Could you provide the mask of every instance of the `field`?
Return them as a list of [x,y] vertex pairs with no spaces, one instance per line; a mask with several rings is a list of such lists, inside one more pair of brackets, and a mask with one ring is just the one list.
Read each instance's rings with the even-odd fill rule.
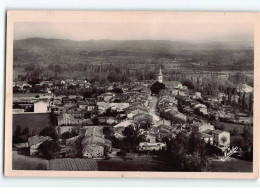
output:
[[[236,124],[230,123],[221,122],[217,121],[216,124],[217,128],[218,128],[223,125],[224,127],[223,131],[224,130],[230,132],[234,130],[234,129],[238,129],[240,133],[242,133],[245,126],[245,125]],[[251,130],[254,128],[250,127]]]
[[[41,170],[64,171],[142,171],[173,172],[175,171],[174,167],[169,165],[162,161],[153,158],[148,156],[129,157],[123,158],[111,158],[107,160],[99,160],[76,158],[64,158],[48,160],[40,158],[24,155],[26,153],[21,153],[17,151],[12,151],[12,166],[13,170]],[[216,160],[212,161],[213,165],[213,172],[252,172],[254,163],[234,158],[230,158],[226,162]]]
[[159,171],[163,172],[170,171],[175,171],[174,167],[164,162],[146,155],[141,156],[133,154],[132,155],[132,156],[125,158],[111,158],[107,160],[99,160],[97,161],[98,165],[98,169],[101,171]]
[[12,166],[13,170],[47,170],[48,168],[48,160],[43,159],[29,156],[19,154],[17,151],[13,151],[12,154]]
[[49,170],[53,170],[70,171],[97,171],[98,169],[98,167],[96,161],[92,159],[71,158],[59,158],[61,159],[56,159],[50,160],[49,166]]
[[252,172],[253,170],[253,163],[251,162],[246,161],[233,158],[228,159],[230,160],[224,162],[222,161],[213,161],[213,172]]
[[45,127],[50,126],[50,124],[49,113],[28,113],[24,114],[13,114],[13,133],[18,125],[20,125],[22,128],[23,129],[27,127],[34,133],[37,134]]

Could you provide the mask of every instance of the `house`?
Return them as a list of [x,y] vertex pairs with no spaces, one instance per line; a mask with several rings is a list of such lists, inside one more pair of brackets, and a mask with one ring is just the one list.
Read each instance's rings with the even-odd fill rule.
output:
[[201,93],[199,92],[195,92],[193,96],[191,97],[196,100],[197,99],[202,99]]
[[168,120],[163,119],[156,122],[157,127],[159,125],[165,125],[170,127],[171,126],[171,122]]
[[194,128],[200,132],[201,132],[210,131],[208,130],[213,131],[214,129],[214,125],[212,125],[208,123],[197,123],[193,124]]
[[207,108],[207,106],[203,104],[195,104],[194,107],[195,109],[203,107],[203,108]]
[[83,157],[90,158],[100,158],[104,157],[105,151],[106,150],[110,150],[111,152],[112,145],[111,141],[108,140],[104,138],[103,133],[99,127],[91,127],[93,128],[88,128],[86,131],[84,139],[83,139],[81,144],[82,144],[83,149],[82,153]]
[[33,86],[27,83],[28,82],[20,81],[16,81],[18,82],[14,82],[13,87],[19,87],[21,89],[25,89],[26,87],[30,88]]
[[187,93],[185,91],[178,89],[174,89],[176,88],[172,89],[171,88],[171,93],[176,96],[179,95],[180,96],[184,96],[182,97],[187,96]]
[[133,116],[133,121],[139,124],[144,123],[149,124],[151,125],[153,121],[153,117],[151,115],[143,113],[140,113]]
[[165,84],[167,88],[172,89],[183,89],[183,85],[178,81],[165,81],[164,84]]
[[106,123],[110,125],[117,124],[118,122],[115,118],[111,117],[109,117],[106,121]]
[[32,136],[34,137],[30,137],[28,140],[28,145],[30,149],[30,155],[35,155],[39,153],[39,150],[38,149],[41,144],[46,141],[51,141],[52,139],[50,137],[46,136]]
[[97,109],[96,108],[96,103],[94,102],[89,102],[87,105],[87,110],[90,111]]
[[61,115],[57,117],[58,125],[71,125],[78,124],[78,122],[72,115],[67,113],[65,113],[61,114]]
[[219,130],[214,130],[212,133],[213,137],[213,141],[214,145],[222,147],[226,147],[230,145],[230,133],[225,131]]
[[111,107],[111,110],[115,110],[119,112],[124,110],[129,107],[129,103],[111,103],[110,102],[109,107]]
[[83,102],[78,104],[79,108],[84,109],[86,109],[88,105],[88,103],[87,102]]
[[159,138],[157,139],[163,140],[164,138],[171,139],[172,139],[174,135],[173,128],[165,125],[160,125],[156,127],[153,127],[148,131],[152,134],[157,135],[155,136]]
[[106,112],[106,109],[107,111],[110,107],[109,103],[103,102],[97,102],[97,105],[99,113],[101,113],[101,114]]
[[249,86],[246,84],[238,84],[236,89],[238,93],[239,92],[243,93],[246,92],[244,93],[249,93],[253,92],[253,87]]
[[72,137],[68,139],[66,139],[66,143],[65,141],[66,146],[75,146],[78,142],[79,141],[83,138],[82,135],[77,135],[79,136]]
[[63,133],[67,132],[71,132],[76,130],[76,126],[59,126],[57,129],[59,135],[60,137]]
[[50,108],[49,103],[50,102],[42,101],[37,101],[39,102],[35,102],[34,105],[34,113],[45,113],[49,111],[49,106]]
[[148,131],[144,131],[143,130],[142,135],[144,135],[146,141],[150,143],[155,143],[156,141],[156,135],[152,133],[151,133]]
[[195,113],[196,112],[203,115],[208,115],[208,111],[207,107],[199,107],[195,109]]
[[124,137],[122,134],[126,127],[133,126],[133,121],[131,120],[127,120],[125,121],[124,121],[120,123],[119,123],[113,127],[113,130],[115,134],[115,138],[116,136],[119,140],[120,139]]
[[97,97],[98,102],[99,101],[110,102],[110,100],[116,95],[113,93],[108,92],[103,94],[102,94]]
[[187,116],[182,113],[178,112],[177,114],[174,114],[172,118],[173,120],[174,121],[178,123],[186,123],[187,121]]
[[213,140],[214,142],[213,137],[213,136],[206,133],[200,133],[201,137],[201,139],[202,139],[206,142],[204,143],[208,143],[213,144]]
[[164,143],[158,143],[160,142],[156,143],[142,142],[139,144],[139,150],[142,151],[157,151],[161,150],[166,149],[166,144]]
[[132,119],[134,115],[141,113],[145,113],[144,114],[148,113],[148,112],[147,108],[145,108],[140,106],[136,106],[134,107],[129,107],[125,110],[127,115],[127,118]]
[[126,127],[133,126],[133,121],[131,120],[127,120],[122,122],[121,122],[114,126],[113,129],[114,127],[114,132],[119,134],[123,134],[122,133]]

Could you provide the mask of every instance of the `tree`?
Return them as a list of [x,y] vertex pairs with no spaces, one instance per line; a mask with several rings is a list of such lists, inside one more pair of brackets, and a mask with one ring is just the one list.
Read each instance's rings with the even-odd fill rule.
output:
[[249,96],[249,110],[251,114],[253,111],[253,93],[250,93]]
[[187,86],[187,88],[192,90],[193,88],[194,90],[194,87],[191,81],[187,80],[182,83],[184,86]]
[[13,142],[14,144],[18,143],[22,143],[27,142],[29,137],[31,136],[30,133],[29,128],[27,128],[27,127],[22,130],[21,126],[19,125],[17,125],[15,132],[14,130],[13,138]]
[[94,117],[92,120],[95,125],[98,125],[99,123],[99,119],[97,115],[95,116]]
[[79,134],[75,131],[70,131],[72,132],[68,131],[63,133],[62,132],[61,138],[65,140],[76,136]]
[[108,81],[112,83],[115,82],[120,82],[121,81],[121,77],[123,77],[118,73],[114,72],[110,72],[112,73],[108,74],[108,78],[107,76]]
[[17,125],[15,132],[14,130],[13,138],[13,142],[14,144],[18,143],[22,143],[24,141],[21,139],[22,131],[21,126],[19,125]]
[[244,91],[242,98],[242,107],[245,108],[246,108],[246,100],[245,93]]
[[38,134],[41,136],[47,136],[51,137],[54,141],[58,140],[58,135],[56,131],[53,127],[46,127]]
[[190,135],[186,134],[189,132],[184,132],[178,133],[176,137],[170,141],[167,142],[167,150],[166,150],[168,158],[167,160],[175,166],[178,170],[183,171],[196,171],[200,172],[205,171],[209,171],[213,167],[212,166],[208,159],[207,154],[206,145],[207,145],[201,138],[198,132],[199,131],[193,130],[191,134]]
[[232,89],[230,87],[228,90],[228,103],[231,104],[232,102]]
[[113,135],[113,131],[112,131],[111,127],[104,126],[106,127],[103,128],[103,133],[106,139],[107,139],[111,140]]
[[84,91],[83,96],[85,98],[91,98],[93,96],[94,92],[93,88],[88,88]]
[[152,124],[153,120],[152,116],[145,114],[143,114],[143,115],[135,119],[135,121],[138,127],[145,129],[148,129]]
[[244,142],[245,148],[249,149],[250,148],[253,146],[253,137],[252,130],[249,126],[245,126],[243,129],[243,131],[242,135],[244,139]]
[[153,80],[156,79],[156,75],[155,72],[150,71],[148,75],[149,80]]
[[199,77],[197,77],[197,83],[196,84],[197,90],[200,90],[200,84]]
[[137,150],[140,142],[144,140],[144,136],[143,135],[139,133],[139,130],[135,130],[133,126],[127,126],[122,133],[124,136],[123,140],[122,141],[122,150],[128,152],[132,150]]
[[39,148],[38,149],[40,154],[45,158],[47,159],[51,159],[55,158],[55,154],[60,150],[60,148],[57,142],[52,140],[48,140],[44,142],[39,146]]
[[120,88],[114,88],[113,87],[112,92],[120,94],[121,93],[123,93],[123,90]]
[[157,82],[154,83],[150,88],[152,93],[155,94],[159,94],[160,90],[165,89],[165,84],[161,83],[157,81]]
[[55,114],[53,110],[51,110],[50,117],[50,121],[53,126],[57,126],[57,119]]

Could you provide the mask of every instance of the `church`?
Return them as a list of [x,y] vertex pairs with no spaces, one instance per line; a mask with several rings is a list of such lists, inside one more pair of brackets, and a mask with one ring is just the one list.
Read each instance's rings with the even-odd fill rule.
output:
[[163,77],[161,69],[161,67],[159,73],[158,77],[158,81],[159,83],[163,83]]

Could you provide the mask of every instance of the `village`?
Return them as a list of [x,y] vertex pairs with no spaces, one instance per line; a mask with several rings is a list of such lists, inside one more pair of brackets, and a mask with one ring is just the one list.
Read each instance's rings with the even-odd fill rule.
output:
[[[148,156],[153,155],[176,165],[178,170],[199,171],[212,171],[212,160],[227,162],[231,156],[252,161],[252,152],[253,142],[252,137],[253,115],[253,88],[245,83],[237,84],[235,88],[220,88],[218,93],[212,93],[202,82],[200,78],[182,81],[172,81],[164,80],[163,70],[160,68],[157,72],[157,80],[140,81],[136,80],[126,83],[115,82],[108,84],[90,83],[87,79],[50,81],[44,80],[38,83],[32,83],[24,81],[14,82],[13,87],[14,92],[13,97],[13,124],[13,150],[20,150],[27,149],[30,156],[49,159],[62,158],[82,158],[98,160],[104,159],[109,160],[115,158],[126,157],[130,153],[137,155]],[[22,125],[26,118],[28,123],[37,121],[30,120],[33,115],[40,115],[37,119],[41,121],[41,115],[48,115],[49,122],[36,127]],[[187,147],[187,152],[182,150],[185,157],[180,159],[181,151],[176,145]],[[199,158],[201,162],[195,166],[185,162],[189,160],[193,163]],[[177,159],[182,161],[175,164]]]

